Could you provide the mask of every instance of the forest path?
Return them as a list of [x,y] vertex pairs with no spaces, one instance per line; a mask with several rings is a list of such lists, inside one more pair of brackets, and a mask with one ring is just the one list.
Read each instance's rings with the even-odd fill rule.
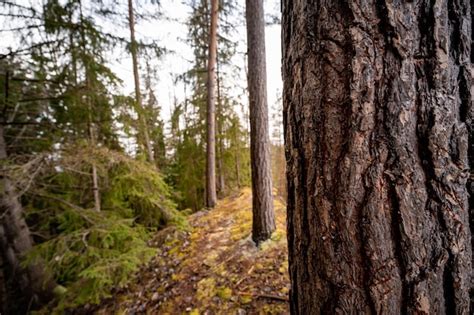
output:
[[157,253],[150,263],[140,270],[132,284],[116,293],[113,299],[104,302],[95,313],[100,314],[288,314],[287,294],[289,289],[285,213],[285,206],[276,198],[274,202],[277,224],[277,230],[270,241],[263,242],[258,249],[250,239],[251,227],[251,191],[247,187],[238,194],[219,201],[215,209],[208,211],[201,211],[189,217],[190,231],[180,231],[174,228],[168,228],[158,233],[151,241],[151,245],[157,248]]

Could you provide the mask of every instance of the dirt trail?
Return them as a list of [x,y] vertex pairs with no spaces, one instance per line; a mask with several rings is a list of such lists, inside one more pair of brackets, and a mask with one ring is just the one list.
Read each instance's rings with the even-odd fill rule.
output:
[[250,239],[251,225],[251,191],[245,188],[240,194],[220,201],[213,211],[202,211],[193,215],[189,219],[191,227],[190,231],[184,232],[169,228],[158,233],[151,243],[157,247],[157,254],[150,263],[139,272],[132,284],[116,293],[114,298],[105,302],[96,313],[103,314],[288,314],[287,298],[289,285],[285,227],[285,209],[281,202],[275,199],[275,208],[277,220],[277,230],[270,241],[264,242],[258,249]]

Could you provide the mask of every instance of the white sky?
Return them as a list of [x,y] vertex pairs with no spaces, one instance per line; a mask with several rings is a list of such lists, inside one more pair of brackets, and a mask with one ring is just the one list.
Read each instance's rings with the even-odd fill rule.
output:
[[[146,40],[147,42],[156,41],[161,46],[175,52],[166,55],[156,62],[159,68],[159,80],[154,88],[159,102],[162,107],[162,117],[166,123],[169,119],[174,97],[179,102],[184,99],[183,86],[179,84],[175,85],[173,81],[177,74],[182,74],[191,67],[189,61],[193,59],[192,48],[184,42],[188,34],[188,30],[185,22],[190,12],[189,6],[182,4],[183,0],[160,0],[159,7],[150,0],[134,0],[135,9],[136,13],[151,12],[161,10],[162,18],[149,21],[138,21],[136,28],[137,38]],[[269,108],[272,109],[282,88],[281,71],[280,25],[266,26],[267,79]],[[246,78],[244,70],[244,54],[246,50],[246,34],[244,14],[245,0],[235,0],[242,11],[240,12],[242,25],[236,25],[237,33],[234,40],[238,42],[237,55],[233,61],[243,69],[239,81],[233,82],[227,82],[227,86],[235,86],[235,95],[241,95],[242,88],[246,87]],[[123,94],[133,94],[133,81],[131,57],[123,51],[110,60],[112,70],[123,80]],[[116,32],[118,36],[129,38],[129,33],[123,21],[113,21],[107,20],[103,26],[108,32]],[[0,53],[5,53],[8,46],[14,50],[18,49],[18,39],[7,33],[1,33],[2,39],[0,43]],[[275,16],[279,16],[280,0],[265,0],[265,13]],[[46,0],[13,0],[19,4],[39,8]],[[127,0],[121,0],[115,8],[122,12],[127,12]],[[244,105],[249,102],[245,94],[240,101]],[[84,0],[86,10],[90,0]],[[0,25],[4,24],[0,19]],[[118,28],[117,23],[121,24]]]
[[[165,120],[169,119],[174,97],[180,101],[184,98],[183,87],[174,85],[173,78],[178,74],[184,73],[191,65],[186,61],[193,59],[191,47],[184,42],[188,32],[185,22],[191,9],[180,1],[172,0],[161,0],[161,11],[163,16],[168,18],[146,23],[139,23],[136,28],[138,38],[152,38],[157,40],[160,45],[176,53],[167,55],[158,61],[159,69],[159,83],[155,88],[159,102],[163,109],[162,115]],[[266,26],[267,79],[269,108],[277,101],[277,95],[282,90],[281,67],[281,48],[280,25]],[[125,92],[133,93],[132,63],[130,57],[125,57],[113,69],[124,82]],[[234,39],[239,41],[238,52],[246,52],[246,34],[245,23],[237,27],[239,37]],[[265,0],[266,13],[279,14],[279,0]],[[244,58],[242,54],[238,54],[234,60],[244,69]],[[243,82],[236,82],[236,85],[246,86],[244,71],[240,78]],[[244,0],[237,0],[240,6],[244,11]],[[144,6],[147,11],[154,8],[150,4]],[[240,101],[245,104],[249,101],[246,97]],[[140,7],[135,9],[140,12]],[[244,12],[240,13],[244,16]]]

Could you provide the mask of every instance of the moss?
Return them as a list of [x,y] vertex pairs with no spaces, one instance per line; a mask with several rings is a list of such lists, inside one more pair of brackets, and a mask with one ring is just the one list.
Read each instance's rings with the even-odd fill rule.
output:
[[276,241],[280,241],[284,237],[286,233],[283,231],[279,229],[278,229],[272,234],[271,239],[271,240]]
[[196,296],[199,301],[204,302],[209,300],[216,295],[216,282],[214,278],[208,277],[210,278],[205,278],[199,281],[197,285],[197,291]]
[[175,246],[168,251],[169,255],[173,255],[173,256],[178,254],[181,250],[181,245],[179,242],[179,244]]
[[288,262],[286,259],[281,265],[279,269],[279,272],[282,274],[284,274],[288,272]]
[[229,300],[232,296],[232,289],[231,289],[227,287],[219,287],[217,291],[217,296],[218,296],[223,300]]
[[213,268],[214,273],[222,277],[225,277],[228,273],[224,264],[220,263],[222,264],[219,264]]
[[285,309],[282,305],[276,304],[268,304],[263,307],[262,312],[264,314],[280,314],[285,311]]
[[254,265],[254,269],[256,270],[260,270],[264,269],[264,267],[261,263],[257,263]]
[[204,264],[208,266],[214,266],[217,258],[218,258],[218,254],[217,251],[211,251],[207,256],[204,261]]
[[231,228],[230,232],[231,234],[231,240],[233,241],[237,241],[245,238],[250,235],[251,231],[251,221],[246,223],[241,223]]
[[240,302],[243,304],[248,304],[252,302],[252,296],[250,295],[241,295],[240,298]]
[[181,274],[172,274],[171,277],[172,280],[175,281],[180,281],[184,279],[185,279],[185,275]]

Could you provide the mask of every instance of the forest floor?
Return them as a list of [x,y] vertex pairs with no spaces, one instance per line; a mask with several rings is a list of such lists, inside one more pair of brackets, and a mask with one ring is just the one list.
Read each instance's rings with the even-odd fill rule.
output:
[[175,228],[168,228],[159,232],[150,243],[158,250],[151,262],[142,268],[127,287],[116,292],[113,298],[105,301],[94,313],[99,314],[267,314],[288,314],[287,298],[289,287],[285,216],[285,206],[275,197],[274,207],[276,212],[277,228],[271,239],[263,243],[257,248],[250,238],[251,228],[251,189],[243,189],[240,193],[219,201],[215,209],[196,213],[189,217],[190,227],[188,231],[181,231]]

